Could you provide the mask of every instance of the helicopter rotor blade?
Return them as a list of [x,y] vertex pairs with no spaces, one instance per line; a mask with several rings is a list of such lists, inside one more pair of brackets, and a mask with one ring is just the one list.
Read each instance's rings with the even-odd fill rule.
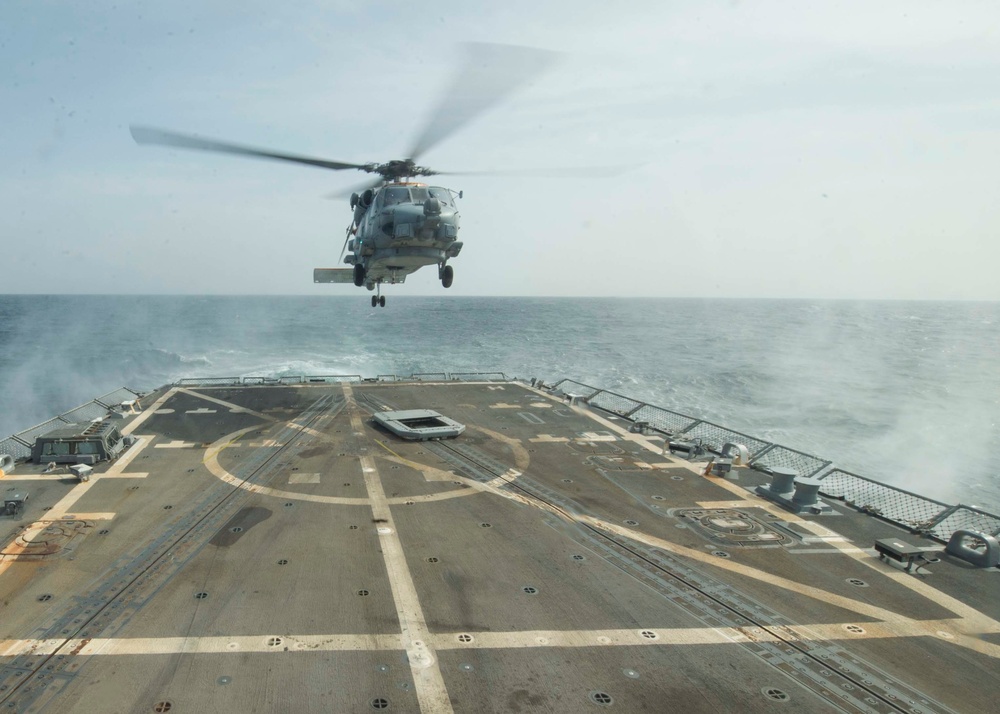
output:
[[465,55],[464,61],[437,106],[429,115],[410,150],[408,157],[415,161],[429,149],[451,135],[553,65],[558,55],[554,52],[527,47],[485,43],[468,43],[464,45]]
[[137,144],[152,144],[180,148],[278,160],[335,170],[353,169],[368,170],[366,165],[320,159],[293,154],[284,153],[177,133],[144,126],[130,125],[130,131]]
[[488,170],[468,171],[436,171],[434,175],[463,176],[535,177],[540,178],[613,177],[618,176],[642,166],[642,163],[632,165],[587,166],[577,167],[552,167],[529,169]]
[[376,180],[367,182],[333,192],[324,195],[324,198],[335,200],[349,197],[353,193],[361,194],[368,189],[373,189],[381,186],[383,182],[382,177]]

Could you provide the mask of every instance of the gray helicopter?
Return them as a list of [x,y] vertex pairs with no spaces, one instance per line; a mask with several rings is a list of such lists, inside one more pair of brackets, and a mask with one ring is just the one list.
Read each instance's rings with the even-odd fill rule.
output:
[[615,167],[596,167],[518,171],[439,172],[415,163],[421,155],[551,66],[557,56],[552,52],[531,48],[479,43],[465,45],[466,57],[450,85],[410,149],[408,158],[379,163],[358,164],[296,155],[134,125],[130,129],[135,142],[285,161],[333,170],[354,169],[379,176],[351,193],[350,202],[353,212],[339,260],[351,268],[314,268],[314,283],[351,283],[377,293],[371,297],[371,306],[385,306],[385,296],[381,294],[381,285],[403,283],[408,275],[425,266],[437,265],[442,286],[451,287],[455,271],[448,261],[458,256],[463,244],[458,239],[460,219],[455,201],[463,192],[416,182],[410,179],[439,175],[523,175],[538,176],[605,175],[619,172]]

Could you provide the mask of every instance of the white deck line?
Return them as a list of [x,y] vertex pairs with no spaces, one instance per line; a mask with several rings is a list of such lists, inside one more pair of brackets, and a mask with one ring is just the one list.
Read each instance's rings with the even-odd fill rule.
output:
[[[380,543],[401,630],[402,643],[407,655],[421,711],[448,714],[453,710],[437,659],[431,646],[431,634],[426,625],[416,588],[406,561],[401,541],[395,530],[388,501],[373,457],[365,455],[360,459],[374,519],[386,520],[379,528]],[[355,432],[363,432],[363,424],[350,385],[344,382],[343,389],[347,401],[352,426]]]

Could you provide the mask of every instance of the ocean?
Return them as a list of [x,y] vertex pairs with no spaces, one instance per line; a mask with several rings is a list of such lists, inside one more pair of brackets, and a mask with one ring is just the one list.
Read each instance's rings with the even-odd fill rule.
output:
[[149,390],[180,378],[204,376],[269,376],[494,371],[551,382],[565,377],[698,417],[834,461],[839,467],[952,503],[960,502],[1000,513],[1000,429],[1000,303],[770,300],[414,297],[392,294],[385,309],[371,309],[367,294],[335,297],[189,296],[0,296],[0,436],[20,431],[120,386]]

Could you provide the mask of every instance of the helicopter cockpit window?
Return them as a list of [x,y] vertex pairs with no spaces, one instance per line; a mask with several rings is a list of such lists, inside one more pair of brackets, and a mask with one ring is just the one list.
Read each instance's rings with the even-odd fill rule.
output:
[[452,205],[452,199],[450,191],[448,189],[436,187],[432,187],[428,189],[430,196],[439,200],[442,205]]
[[385,188],[383,192],[384,198],[384,206],[390,206],[402,203],[408,203],[410,200],[409,190],[406,188],[395,187]]
[[411,195],[411,201],[414,203],[422,203],[427,200],[428,196],[428,192],[426,188],[420,187],[410,189]]

